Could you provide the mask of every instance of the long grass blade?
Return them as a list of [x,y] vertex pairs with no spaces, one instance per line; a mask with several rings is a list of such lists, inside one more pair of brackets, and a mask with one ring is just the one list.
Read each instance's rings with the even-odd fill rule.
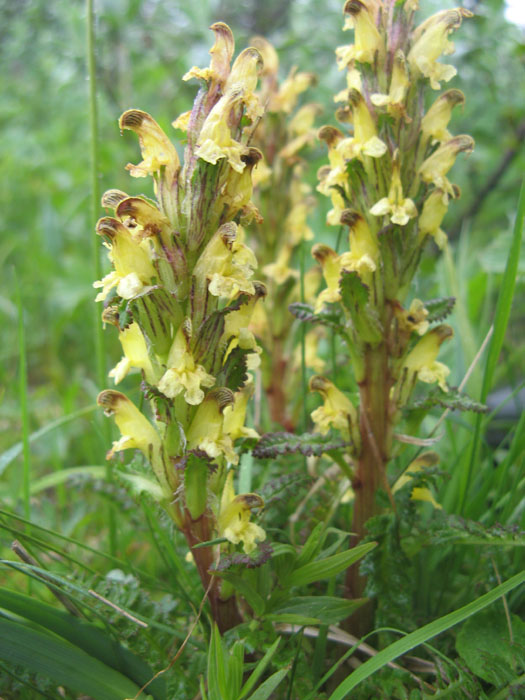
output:
[[360,683],[390,662],[475,614],[525,582],[525,571],[514,576],[481,597],[457,610],[442,617],[422,627],[390,645],[363,664],[340,684],[330,696],[329,700],[343,700]]
[[[520,255],[522,235],[525,213],[525,178],[522,183],[511,245],[504,273],[495,313],[494,330],[488,353],[483,379],[480,399],[481,403],[485,402],[493,381],[495,371],[503,344],[512,306]],[[469,459],[459,484],[459,513],[463,512],[474,465],[479,459],[484,421],[482,414],[477,414],[475,422],[474,435]]]

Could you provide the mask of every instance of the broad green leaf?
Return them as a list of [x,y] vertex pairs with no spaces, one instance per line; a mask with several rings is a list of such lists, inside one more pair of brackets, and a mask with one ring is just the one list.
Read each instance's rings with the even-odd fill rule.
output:
[[525,582],[525,571],[514,576],[474,601],[453,612],[446,615],[422,627],[390,645],[368,660],[346,678],[335,690],[328,700],[342,700],[348,697],[350,692],[360,683],[390,662],[394,660],[480,611],[501,597]]
[[318,554],[326,536],[326,530],[325,523],[321,522],[316,525],[304,545],[296,561],[296,566],[300,567],[308,563]]
[[285,588],[306,585],[313,582],[330,578],[343,571],[351,565],[367,554],[376,547],[377,542],[370,542],[358,546],[348,550],[326,558],[312,562],[291,572],[280,584]]
[[295,614],[316,619],[315,624],[321,623],[327,625],[335,624],[349,616],[359,607],[365,602],[365,599],[359,600],[348,600],[331,596],[301,596],[290,598],[287,602],[276,609],[272,611],[272,615]]
[[[141,686],[153,677],[154,673],[144,661],[132,653],[101,629],[92,624],[82,621],[68,613],[29,596],[0,587],[0,607],[36,623],[81,649],[88,654],[127,676]],[[148,688],[148,692],[160,700],[165,697],[165,684],[164,679],[158,678]]]
[[41,673],[59,685],[63,685],[75,692],[87,695],[98,700],[121,700],[134,697],[140,688],[128,678],[72,644],[41,629],[36,629],[16,621],[0,617],[0,658],[9,663],[20,665],[34,673]]
[[489,610],[485,610],[470,618],[462,627],[458,634],[456,642],[456,649],[473,673],[488,683],[498,686],[511,682],[515,677],[525,671],[525,623],[516,615],[510,615],[512,630],[512,641],[506,616],[502,606],[494,607]]

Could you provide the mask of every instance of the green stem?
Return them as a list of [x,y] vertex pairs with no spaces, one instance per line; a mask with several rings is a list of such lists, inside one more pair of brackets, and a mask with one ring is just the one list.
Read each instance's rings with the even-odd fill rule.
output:
[[24,516],[29,522],[31,515],[30,492],[30,475],[31,469],[29,439],[29,420],[27,394],[27,360],[23,304],[20,284],[17,278],[16,282],[18,314],[18,332],[19,354],[19,394],[21,418],[22,436],[23,472],[23,492]]
[[[87,55],[89,86],[90,146],[91,204],[90,225],[94,226],[98,218],[99,204],[100,199],[98,177],[99,170],[98,151],[98,124],[96,70],[95,43],[95,19],[94,0],[86,0],[87,30]],[[98,305],[94,305],[94,335],[97,385],[101,388],[106,384],[105,342]],[[115,555],[117,548],[117,529],[114,508],[109,504],[108,511],[109,541],[110,554]],[[98,241],[97,236],[92,236],[93,245],[92,254],[94,279],[99,280],[102,275]],[[111,440],[111,426],[109,421],[103,421],[102,433],[105,438],[105,443],[109,444]],[[109,484],[113,483],[113,466],[110,460],[106,462],[106,479]]]

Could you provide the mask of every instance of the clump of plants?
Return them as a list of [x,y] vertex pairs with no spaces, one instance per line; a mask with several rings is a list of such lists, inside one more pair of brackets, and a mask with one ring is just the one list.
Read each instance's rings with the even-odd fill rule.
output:
[[[104,699],[190,697],[212,700],[283,698],[504,698],[522,691],[524,627],[508,602],[518,605],[523,573],[502,581],[493,553],[524,545],[519,527],[460,517],[469,477],[460,475],[463,492],[457,509],[443,507],[439,488],[446,474],[436,450],[436,411],[473,411],[477,432],[486,407],[449,383],[450,368],[439,359],[442,346],[453,342],[453,328],[444,322],[455,306],[453,297],[421,299],[417,282],[425,255],[450,254],[443,219],[462,193],[449,177],[457,157],[474,149],[472,136],[450,131],[454,110],[465,103],[463,92],[449,85],[457,69],[441,59],[455,52],[451,37],[473,13],[465,8],[444,9],[419,22],[417,0],[346,0],[343,29],[353,31],[351,43],[336,48],[336,60],[346,85],[334,98],[338,106],[331,124],[320,126],[320,105],[298,101],[315,80],[313,74],[294,69],[280,82],[278,52],[261,36],[235,58],[233,33],[223,21],[212,24],[215,39],[208,68],[192,67],[183,79],[200,84],[192,108],[173,121],[181,142],[176,146],[149,113],[131,108],[120,117],[119,129],[137,134],[143,160],[126,166],[132,178],[152,178],[154,198],[111,189],[101,197],[106,213],[96,225],[112,269],[96,283],[103,324],[115,328],[124,355],[108,375],[116,386],[131,374],[141,395],[137,403],[115,388],[102,389],[97,402],[121,433],[106,455],[110,461],[127,449],[141,454],[115,471],[124,484],[133,485],[150,534],[152,551],[164,560],[170,584],[122,564],[87,584],[91,607],[67,578],[44,574],[30,552],[18,551],[30,574],[46,584],[69,611],[57,615],[52,605],[0,590],[0,634],[13,636],[14,651],[7,660],[24,668],[22,683],[36,688],[39,682],[25,672],[46,672],[43,657],[27,663],[24,648],[54,642],[52,680],[76,692]],[[439,591],[439,606],[423,601],[419,580],[431,576],[458,544],[479,549],[493,579],[465,604],[457,588],[468,584],[468,573],[460,564],[450,591],[462,604],[448,605],[449,590]],[[325,230],[315,231],[308,218],[320,204],[309,181],[309,149],[317,140],[329,153],[317,173],[317,192],[330,201]],[[416,657],[403,656],[469,617],[455,645],[419,648]],[[99,623],[104,605],[111,607],[116,638]],[[496,501],[499,514],[507,507],[493,486],[474,495]],[[312,403],[310,430],[299,430],[307,401]],[[519,557],[505,554],[499,562],[511,572]],[[88,671],[78,677],[70,668],[89,659]],[[307,271],[304,254],[310,240],[314,265]],[[176,627],[176,652],[170,645],[170,625]],[[500,615],[487,606],[502,597]],[[491,628],[499,635],[493,647],[487,636]],[[26,629],[17,618],[25,615],[32,621]],[[479,455],[473,442],[471,462]]]

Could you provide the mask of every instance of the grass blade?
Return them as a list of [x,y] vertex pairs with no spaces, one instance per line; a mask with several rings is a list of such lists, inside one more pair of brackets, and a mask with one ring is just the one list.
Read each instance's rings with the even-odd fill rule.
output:
[[[520,255],[522,235],[525,213],[525,179],[521,187],[512,241],[504,273],[495,313],[494,330],[490,344],[483,379],[480,400],[481,404],[485,402],[493,381],[495,371],[503,344],[508,323],[513,299]],[[463,512],[464,506],[471,479],[473,467],[479,458],[484,420],[482,414],[477,414],[475,422],[474,435],[468,463],[462,475],[459,487],[459,513]]]
[[525,571],[514,576],[474,601],[453,612],[446,615],[422,627],[390,645],[363,664],[340,684],[330,696],[329,700],[343,700],[357,685],[390,662],[475,614],[515,588],[525,582]]

